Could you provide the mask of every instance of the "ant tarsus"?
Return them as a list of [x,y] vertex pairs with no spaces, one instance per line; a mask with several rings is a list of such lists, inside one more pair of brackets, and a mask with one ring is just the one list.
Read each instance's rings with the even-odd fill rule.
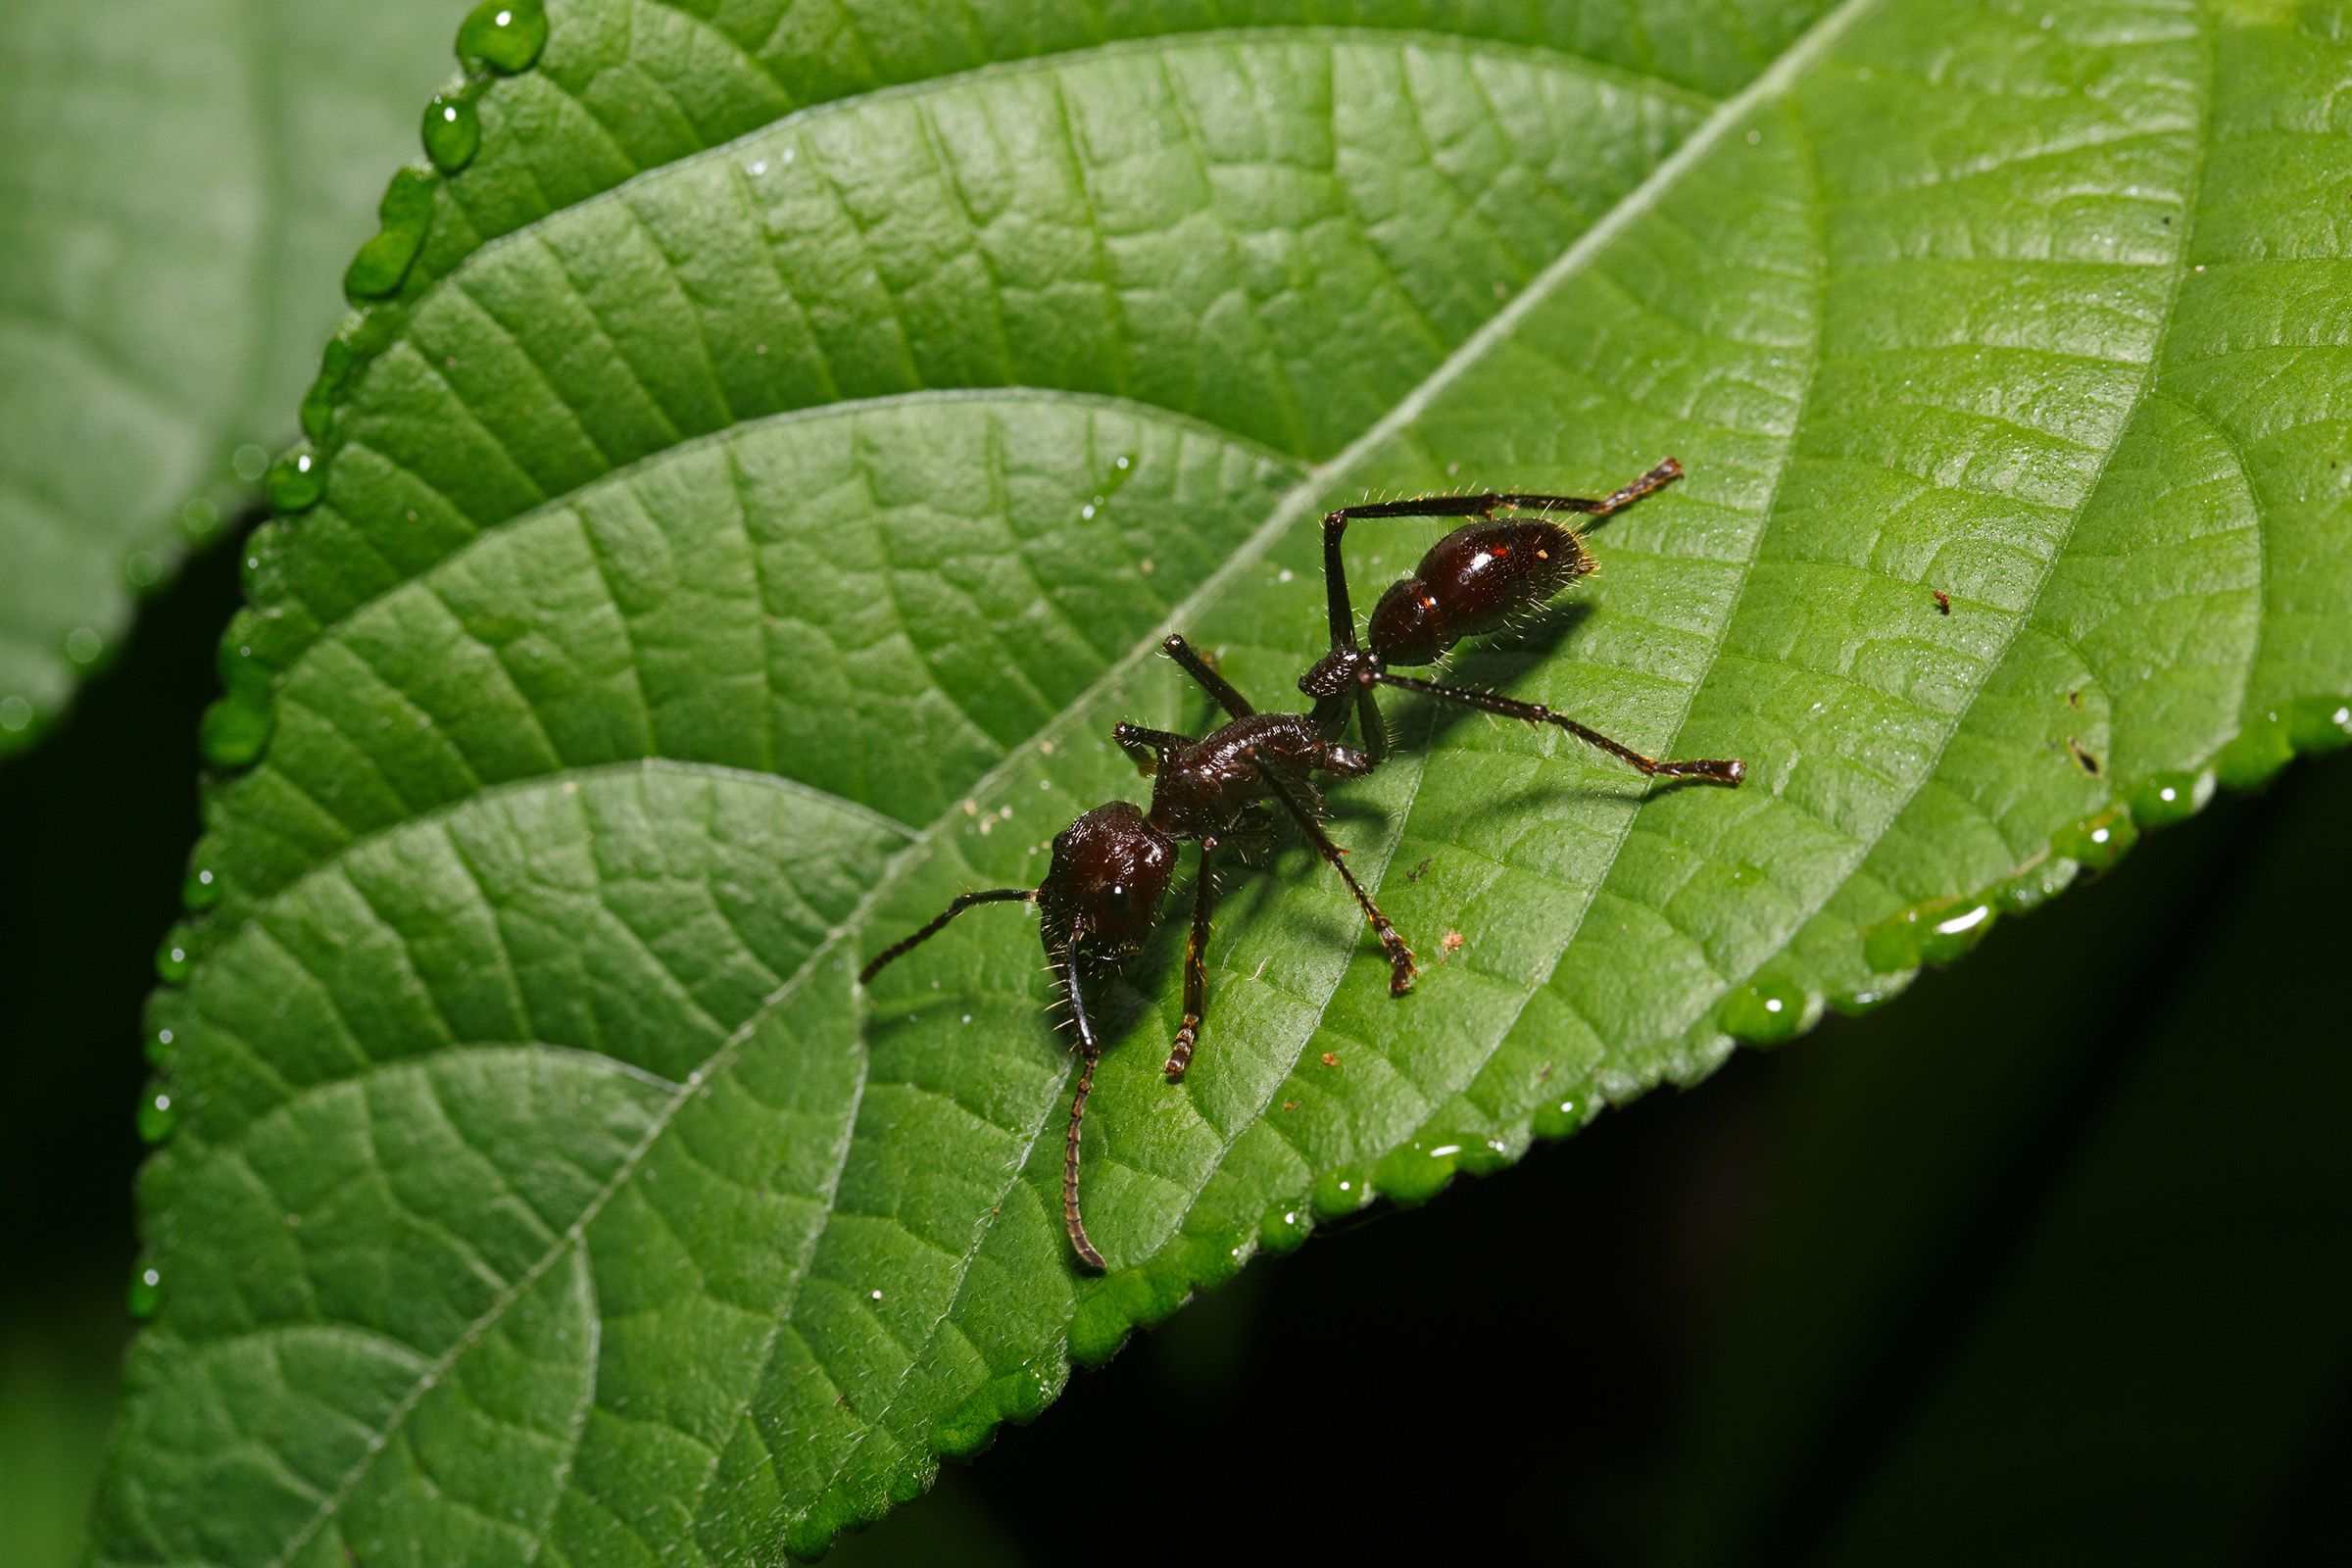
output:
[[[1077,1256],[1096,1269],[1106,1265],[1086,1234],[1080,1204],[1081,1127],[1102,1047],[1085,1004],[1085,966],[1136,952],[1157,920],[1185,840],[1199,845],[1193,921],[1185,956],[1184,1013],[1162,1072],[1169,1083],[1181,1081],[1198,1046],[1205,1012],[1205,956],[1214,892],[1212,855],[1225,840],[1247,847],[1263,831],[1267,803],[1278,805],[1346,883],[1389,959],[1391,995],[1410,993],[1417,968],[1413,955],[1317,819],[1320,797],[1310,775],[1360,778],[1388,757],[1391,743],[1374,693],[1383,684],[1533,723],[1548,723],[1656,778],[1738,786],[1745,772],[1740,760],[1656,760],[1543,705],[1396,673],[1390,666],[1433,664],[1464,638],[1493,632],[1595,569],[1575,531],[1547,516],[1558,512],[1605,518],[1683,476],[1670,458],[1604,499],[1496,492],[1435,496],[1339,509],[1322,519],[1331,649],[1298,683],[1315,704],[1308,713],[1261,713],[1179,634],[1160,647],[1224,710],[1228,721],[1202,739],[1122,722],[1112,737],[1154,781],[1149,810],[1117,799],[1082,814],[1054,838],[1048,871],[1037,889],[998,889],[963,893],[940,915],[864,965],[861,984],[978,904],[1026,901],[1039,906],[1041,937],[1083,1061],[1067,1126],[1063,1174],[1064,1224]],[[1350,520],[1406,516],[1468,516],[1378,600],[1359,645],[1340,546]],[[1358,725],[1362,750],[1341,744],[1350,719]],[[1539,514],[1495,520],[1496,510]]]

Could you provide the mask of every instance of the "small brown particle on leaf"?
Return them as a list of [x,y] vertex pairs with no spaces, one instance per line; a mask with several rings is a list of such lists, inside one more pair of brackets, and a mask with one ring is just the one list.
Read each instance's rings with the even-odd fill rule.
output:
[[2085,772],[2094,777],[2099,776],[2101,771],[2100,765],[2096,757],[2081,744],[2077,738],[2069,736],[2066,743],[2076,761]]
[[1335,1053],[1324,1053],[1321,1057],[1322,1063],[1328,1067],[1337,1067],[1340,1061]]
[[1936,606],[1938,612],[1948,616],[1951,612],[1949,596],[1941,590],[1932,590],[1932,595]]
[[1408,872],[1406,879],[1408,883],[1416,883],[1429,867],[1434,858],[1425,858]]
[[1437,963],[1442,964],[1464,946],[1464,938],[1458,930],[1448,930],[1440,943],[1441,952]]
[[1150,575],[1153,573],[1154,569],[1153,563],[1148,558],[1139,562],[1138,568],[1141,574]]
[[1281,1107],[1285,1111],[1298,1109],[1298,1102],[1286,1101],[1282,1102]]

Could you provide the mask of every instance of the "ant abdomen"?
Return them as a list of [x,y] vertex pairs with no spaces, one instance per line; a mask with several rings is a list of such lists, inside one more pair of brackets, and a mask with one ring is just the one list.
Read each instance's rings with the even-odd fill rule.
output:
[[1417,665],[1435,662],[1462,639],[1497,630],[1513,616],[1537,607],[1593,568],[1573,532],[1556,523],[1538,518],[1472,522],[1446,535],[1425,555],[1412,575],[1392,585],[1375,606],[1368,627],[1369,652],[1386,664]]

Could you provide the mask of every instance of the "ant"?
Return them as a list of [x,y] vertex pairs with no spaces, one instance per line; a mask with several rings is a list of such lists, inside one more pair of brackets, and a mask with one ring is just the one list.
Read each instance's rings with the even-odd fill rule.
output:
[[[1464,638],[1493,632],[1597,568],[1576,532],[1544,514],[1567,513],[1604,519],[1683,476],[1671,457],[1621,489],[1601,499],[1492,492],[1436,496],[1340,509],[1322,518],[1331,649],[1298,683],[1315,703],[1308,713],[1260,713],[1178,634],[1161,647],[1228,715],[1228,722],[1201,740],[1121,721],[1112,736],[1154,780],[1150,809],[1117,799],[1082,814],[1054,839],[1049,870],[1040,886],[966,892],[924,927],[877,955],[859,973],[861,984],[976,905],[1010,902],[1036,904],[1049,968],[1069,1010],[1082,1065],[1068,1122],[1063,1176],[1064,1222],[1076,1255],[1095,1268],[1106,1266],[1085,1232],[1079,1204],[1080,1129],[1101,1051],[1081,986],[1080,961],[1113,959],[1136,952],[1156,923],[1185,839],[1200,845],[1192,925],[1184,971],[1184,1014],[1162,1072],[1171,1084],[1183,1078],[1201,1030],[1212,892],[1208,858],[1223,841],[1250,839],[1274,826],[1268,804],[1278,805],[1346,883],[1389,958],[1391,995],[1408,994],[1417,971],[1413,954],[1349,869],[1316,817],[1320,797],[1309,776],[1363,777],[1389,756],[1389,739],[1373,691],[1384,684],[1566,731],[1652,777],[1738,786],[1745,773],[1740,760],[1655,760],[1540,704],[1395,673],[1390,666],[1434,664]],[[1468,517],[1380,597],[1359,645],[1341,555],[1341,540],[1352,520],[1408,516]],[[1339,743],[1351,713],[1359,722],[1362,750]],[[1540,514],[1495,520],[1497,509]]]

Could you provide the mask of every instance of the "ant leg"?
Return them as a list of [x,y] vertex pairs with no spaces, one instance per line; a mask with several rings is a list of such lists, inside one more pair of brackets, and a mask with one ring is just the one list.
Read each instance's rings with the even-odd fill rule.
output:
[[1528,703],[1470,688],[1455,687],[1383,671],[1367,672],[1363,680],[1402,688],[1464,704],[1492,713],[1532,722],[1553,724],[1589,744],[1622,760],[1649,777],[1697,780],[1737,787],[1744,778],[1744,763],[1738,760],[1702,760],[1658,761],[1540,704]]
[[1078,1257],[1099,1270],[1107,1266],[1087,1236],[1081,1216],[1079,1191],[1081,1124],[1091,1093],[1094,1074],[1102,1049],[1093,1034],[1072,954],[1066,946],[1061,955],[1050,964],[1071,1006],[1083,1064],[1071,1109],[1066,1139],[1063,1189],[1065,1228]]
[[1543,512],[1566,511],[1601,517],[1609,516],[1683,477],[1683,469],[1677,461],[1670,457],[1609,496],[1598,500],[1575,497],[1520,494],[1504,494],[1495,498],[1499,506]]
[[[1144,776],[1154,776],[1166,767],[1169,752],[1189,748],[1197,743],[1190,737],[1136,725],[1122,721],[1114,726],[1113,740],[1136,760]],[[1149,748],[1156,755],[1149,760],[1137,755],[1139,748]]]
[[1274,795],[1286,808],[1328,863],[1341,875],[1374,929],[1393,968],[1390,987],[1393,995],[1408,994],[1417,970],[1411,951],[1345,864],[1347,852],[1334,843],[1280,776],[1252,747],[1243,750],[1242,757],[1253,764]]
[[1201,839],[1192,930],[1186,952],[1184,1016],[1163,1070],[1167,1082],[1180,1082],[1191,1060],[1203,1020],[1205,982],[1203,956],[1210,932],[1210,913],[1213,892],[1209,856],[1215,841]]
[[961,894],[953,901],[947,910],[910,936],[890,947],[866,964],[858,973],[858,984],[868,985],[884,966],[935,935],[959,914],[978,905],[1002,902],[1035,902],[1037,892],[1027,889],[997,889]]
[[1250,717],[1256,710],[1188,644],[1181,634],[1173,634],[1162,643],[1161,652],[1177,662],[1200,684],[1232,719]]

